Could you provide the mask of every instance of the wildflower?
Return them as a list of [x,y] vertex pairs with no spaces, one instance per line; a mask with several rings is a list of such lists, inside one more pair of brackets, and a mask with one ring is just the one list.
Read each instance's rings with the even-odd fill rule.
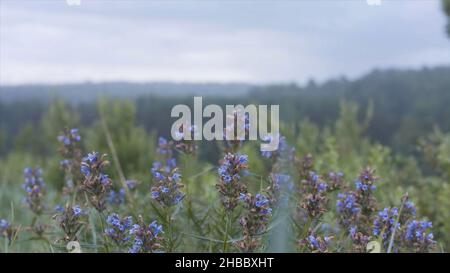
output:
[[13,226],[11,223],[4,219],[0,219],[0,238],[3,237],[7,240],[8,244],[11,245],[14,239],[17,235],[18,233],[18,229],[13,227]]
[[65,208],[60,205],[57,205],[54,210],[56,213],[63,213],[65,210]]
[[137,187],[138,183],[136,180],[128,180],[124,183],[126,183],[127,187],[129,190],[133,190]]
[[380,211],[377,216],[373,222],[373,235],[377,237],[381,235],[385,247],[387,247],[389,243],[392,233],[396,230],[400,230],[400,223],[395,223],[399,213],[398,209],[394,207],[395,208],[384,208],[384,210]]
[[79,217],[85,214],[85,213],[81,208],[79,205],[76,205],[72,207],[73,216],[75,217]]
[[356,201],[355,195],[352,191],[348,193],[342,193],[338,194],[337,207],[337,211],[339,215],[339,220],[341,225],[345,227],[356,224],[360,216],[361,209],[359,205]]
[[64,208],[60,206],[57,207],[57,213],[52,217],[55,219],[65,235],[63,239],[66,241],[76,241],[78,232],[81,230],[82,226],[86,224],[85,220],[86,220],[87,213],[78,205],[71,206],[67,204]]
[[355,194],[358,203],[360,204],[363,213],[368,219],[375,210],[376,212],[376,207],[377,207],[375,198],[374,198],[372,193],[376,190],[376,186],[373,184],[379,179],[374,174],[376,171],[370,168],[367,168],[362,171],[360,175],[355,182],[356,191]]
[[341,188],[344,182],[343,181],[344,174],[341,172],[331,172],[328,174],[329,184],[329,190],[331,191],[336,190]]
[[216,186],[222,196],[222,202],[226,210],[231,211],[235,208],[239,199],[239,195],[246,192],[246,187],[241,182],[242,176],[245,176],[244,170],[248,168],[248,155],[234,154],[229,153],[226,154],[218,171],[220,178],[220,182]]
[[257,194],[253,196],[249,193],[242,193],[239,195],[239,199],[244,202],[244,206],[246,209],[245,215],[241,218],[239,222],[242,228],[243,236],[243,240],[236,243],[236,246],[243,251],[248,252],[254,251],[256,249],[260,246],[260,238],[255,236],[260,234],[264,232],[272,214],[272,210],[269,206],[270,203],[268,198],[262,194]]
[[130,216],[124,218],[120,218],[117,213],[113,213],[108,216],[106,221],[108,226],[105,231],[105,235],[111,239],[120,247],[127,243],[131,240],[131,236],[130,231],[133,225],[132,221],[132,217]]
[[186,154],[195,154],[195,153],[198,148],[198,147],[195,142],[194,137],[194,136],[198,129],[195,125],[190,125],[192,126],[187,127],[187,134],[190,134],[190,140],[186,139],[184,135],[184,130],[185,126],[180,127],[180,132],[177,132],[180,140],[176,141],[174,141],[174,144],[175,148],[182,152]]
[[404,237],[405,245],[411,250],[417,252],[428,252],[434,249],[436,245],[436,241],[434,239],[433,233],[428,230],[432,228],[432,223],[427,221],[422,221],[412,220],[407,226],[406,231]]
[[31,211],[38,215],[42,213],[44,209],[44,205],[42,203],[45,193],[45,185],[44,181],[42,177],[42,170],[39,168],[34,169],[30,168],[25,168],[24,173],[25,182],[21,187],[26,191],[27,195],[25,200],[29,207]]
[[101,155],[97,152],[92,152],[87,155],[83,160],[80,170],[84,177],[81,187],[87,194],[89,198],[90,203],[94,206],[95,209],[101,212],[106,208],[106,199],[112,186],[112,182],[108,175],[103,173],[104,169],[109,163],[106,159],[106,155]]
[[169,141],[165,138],[163,137],[159,137],[158,142],[157,153],[161,155],[168,156],[170,157],[172,155],[173,143]]
[[0,235],[4,235],[7,230],[8,228],[9,230],[10,224],[7,220],[3,219],[0,219]]
[[312,252],[317,252],[324,253],[328,252],[328,248],[330,243],[333,238],[332,236],[330,237],[325,236],[323,237],[318,236],[313,233],[315,232],[309,231],[308,234],[305,238],[300,241],[300,246],[306,247],[307,248]]
[[75,128],[71,129],[66,128],[57,138],[61,145],[59,149],[60,154],[64,158],[60,162],[60,166],[65,172],[65,177],[66,185],[62,191],[66,194],[72,193],[74,189],[73,181],[81,181],[81,176],[78,170],[80,169],[82,157],[82,153],[79,147],[79,142],[82,140],[79,134],[79,130]]
[[177,205],[183,198],[185,194],[180,191],[184,186],[181,182],[181,175],[178,171],[176,164],[176,159],[171,158],[166,161],[166,165],[164,166],[159,162],[154,162],[151,170],[156,182],[154,186],[151,189],[151,197],[159,203],[164,206],[170,206]]
[[107,202],[112,205],[120,205],[125,203],[125,200],[126,192],[124,188],[122,188],[117,191],[111,189],[107,198]]
[[261,155],[266,158],[273,159],[281,158],[286,159],[293,159],[295,149],[289,146],[285,137],[278,134],[279,135],[273,136],[269,135],[269,136],[264,137],[263,141],[271,143],[275,137],[279,139],[279,145],[277,150],[273,151],[261,151]]
[[[411,201],[405,201],[402,212],[400,218],[400,222],[402,223],[406,223],[416,218],[417,212],[417,210],[413,202]],[[408,198],[407,196],[403,198]]]
[[71,144],[76,142],[80,142],[81,138],[79,134],[78,133],[78,129],[74,128],[74,129],[67,130],[67,128],[62,134],[57,137],[58,141],[62,143],[66,146],[70,146]]
[[352,241],[352,250],[355,252],[365,252],[367,247],[367,245],[370,241],[371,240],[371,236],[366,235],[362,232],[358,230],[357,226],[351,226],[349,230],[350,237]]
[[132,245],[128,252],[133,253],[139,253],[158,252],[162,252],[162,245],[163,239],[161,235],[164,233],[162,226],[158,224],[156,220],[149,225],[145,225],[142,217],[139,217],[138,223],[132,226],[129,233],[132,237]]
[[327,183],[318,175],[315,172],[311,171],[300,181],[301,187],[302,199],[301,199],[299,207],[303,210],[302,213],[308,215],[311,219],[315,218],[319,218],[323,213],[327,211],[326,206],[327,208],[328,199],[326,196],[326,191],[328,187]]

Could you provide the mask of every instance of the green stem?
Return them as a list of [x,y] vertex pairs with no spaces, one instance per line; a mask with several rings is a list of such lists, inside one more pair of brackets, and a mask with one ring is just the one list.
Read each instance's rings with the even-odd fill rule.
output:
[[166,234],[165,238],[167,243],[165,244],[166,248],[165,251],[168,253],[170,253],[174,251],[174,244],[175,246],[174,239],[174,233],[172,217],[172,212],[170,207],[165,207],[164,210],[165,216],[166,230]]
[[108,238],[105,233],[105,228],[106,224],[105,221],[105,217],[103,213],[104,212],[99,212],[100,221],[101,225],[101,234],[103,234],[104,243],[104,247],[106,252],[109,253],[109,242]]
[[225,231],[223,242],[223,253],[225,253],[227,252],[228,242],[228,238],[229,228],[231,220],[231,216],[230,212],[225,211],[226,222]]

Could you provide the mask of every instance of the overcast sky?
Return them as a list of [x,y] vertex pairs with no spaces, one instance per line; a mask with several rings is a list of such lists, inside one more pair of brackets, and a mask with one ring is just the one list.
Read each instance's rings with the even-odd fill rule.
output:
[[368,6],[365,0],[338,0],[320,1],[316,0],[278,1],[258,0],[206,1],[144,0],[108,1],[81,0],[81,6],[68,6],[65,0],[0,0],[0,84],[51,83],[90,81],[140,81],[239,82],[263,83],[276,82],[297,82],[302,83],[311,78],[321,81],[329,78],[342,76],[355,77],[368,72],[375,68],[417,68],[425,65],[430,66],[450,64],[450,41],[445,34],[445,20],[439,0],[382,0],[382,6]]

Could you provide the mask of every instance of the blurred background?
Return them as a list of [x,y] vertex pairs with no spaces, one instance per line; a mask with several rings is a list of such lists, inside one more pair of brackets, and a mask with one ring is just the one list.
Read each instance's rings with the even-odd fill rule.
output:
[[[450,244],[450,29],[449,24],[450,0],[392,1],[382,0],[379,6],[370,5],[365,1],[115,1],[81,0],[80,5],[70,5],[64,0],[34,1],[0,0],[0,217],[9,215],[12,204],[20,208],[23,167],[31,165],[44,167],[47,184],[58,192],[64,185],[64,174],[60,168],[56,137],[63,128],[79,128],[85,150],[109,151],[100,121],[99,110],[103,111],[126,176],[150,184],[149,172],[158,136],[168,136],[173,121],[170,117],[170,108],[179,103],[191,105],[195,94],[203,96],[205,104],[279,104],[283,133],[299,155],[311,153],[317,158],[318,170],[342,170],[351,181],[365,165],[372,165],[382,179],[378,198],[388,205],[398,205],[401,195],[407,192],[412,196],[422,214],[433,221],[441,248],[449,250]],[[221,153],[217,143],[201,142],[200,153],[188,171],[195,175],[205,165],[216,165]],[[244,148],[251,157],[251,166],[255,172],[265,173],[264,164],[258,157],[258,143],[250,143]],[[214,185],[213,175],[200,178],[198,182]],[[16,212],[18,218],[27,219],[27,213]],[[111,177],[118,177],[112,170]]]

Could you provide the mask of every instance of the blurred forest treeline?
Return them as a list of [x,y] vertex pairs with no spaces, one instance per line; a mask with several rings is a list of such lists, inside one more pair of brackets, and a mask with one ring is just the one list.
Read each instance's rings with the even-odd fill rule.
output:
[[[437,67],[418,70],[391,70],[375,71],[354,81],[343,78],[332,80],[319,84],[311,80],[307,85],[301,87],[295,84],[262,86],[235,84],[229,86],[231,91],[227,93],[227,85],[202,84],[157,84],[153,85],[131,84],[95,84],[63,86],[58,93],[58,86],[48,87],[53,92],[46,92],[44,87],[0,87],[0,155],[4,156],[13,151],[24,151],[38,155],[47,155],[54,152],[53,141],[58,130],[57,126],[90,127],[98,120],[97,102],[99,98],[105,97],[125,99],[128,93],[133,113],[125,119],[133,122],[147,132],[156,132],[160,135],[169,135],[171,124],[176,119],[170,118],[171,108],[178,103],[193,105],[193,94],[202,95],[204,104],[255,104],[280,105],[281,120],[298,132],[299,121],[306,119],[320,127],[328,126],[334,123],[339,115],[340,104],[344,101],[356,103],[359,107],[358,115],[360,120],[368,119],[364,134],[373,141],[389,146],[395,151],[405,154],[415,154],[418,138],[430,133],[435,126],[445,132],[450,130],[450,71],[450,67]],[[25,89],[34,96],[21,97],[20,92]],[[210,159],[214,159],[214,153],[207,149],[205,153]],[[164,94],[164,85],[171,90]],[[196,85],[201,92],[194,92]]]

